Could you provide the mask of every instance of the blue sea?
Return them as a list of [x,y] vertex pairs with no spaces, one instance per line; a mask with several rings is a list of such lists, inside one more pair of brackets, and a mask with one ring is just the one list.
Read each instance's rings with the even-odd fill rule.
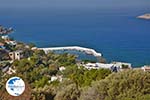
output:
[[146,64],[150,64],[150,20],[137,19],[136,17],[146,13],[150,13],[150,1],[146,0],[86,0],[64,0],[64,3],[60,0],[56,0],[57,2],[53,0],[48,0],[36,2],[35,0],[30,0],[33,1],[29,3],[29,0],[22,2],[18,0],[14,3],[12,1],[8,2],[3,1],[0,5],[0,24],[1,24],[7,27],[13,27],[15,30],[15,32],[11,34],[16,40],[21,41],[28,43],[30,42],[34,43],[39,47],[67,46],[81,46],[95,49],[98,52],[102,53],[105,58],[106,58],[108,62],[115,61],[120,61],[132,63],[134,67],[141,66]]

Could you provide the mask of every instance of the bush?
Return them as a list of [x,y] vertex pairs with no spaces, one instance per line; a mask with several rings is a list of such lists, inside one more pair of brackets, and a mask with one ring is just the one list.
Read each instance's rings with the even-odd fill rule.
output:
[[118,73],[114,73],[107,77],[106,79],[95,82],[92,85],[92,87],[88,87],[90,88],[84,90],[81,96],[81,100],[150,100],[150,95],[149,97],[150,91],[150,73],[146,73],[142,71],[137,70],[139,71],[127,70],[129,71],[125,71]]

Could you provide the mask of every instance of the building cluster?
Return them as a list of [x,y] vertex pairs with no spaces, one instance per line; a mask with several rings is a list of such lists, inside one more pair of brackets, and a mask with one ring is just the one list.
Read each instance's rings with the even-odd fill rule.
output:
[[101,69],[99,68],[109,69],[113,72],[117,72],[129,69],[139,70],[143,70],[145,72],[150,72],[150,65],[145,65],[141,67],[136,68],[132,68],[132,64],[131,63],[117,62],[113,62],[109,64],[99,63],[93,63],[79,64],[81,65],[85,67],[85,68],[90,70],[91,69]]
[[[8,45],[12,47],[18,46],[17,42],[14,40],[9,38],[8,33],[10,33],[14,30],[11,28],[8,29],[1,26],[0,27],[0,64],[4,62],[8,62],[5,60],[6,61],[1,61],[2,56],[4,55],[4,50],[6,54],[7,53],[9,60],[8,58],[9,63],[11,63],[15,60],[20,60],[24,57],[23,52],[22,50],[15,50],[11,51],[7,49],[7,47]],[[97,63],[76,63],[80,65],[78,66],[82,66],[85,67],[85,68],[90,70],[91,69],[101,69],[99,68],[109,69],[113,72],[117,72],[128,69],[132,69],[132,67],[131,63],[118,62],[114,62],[105,64],[106,63],[101,63],[95,62]],[[87,48],[80,47],[74,46],[70,47],[64,47],[48,48],[40,48],[45,51],[58,50],[75,50],[84,51],[88,54],[92,54],[91,53],[95,56],[97,56],[101,57],[101,54],[96,52],[95,50]],[[15,71],[11,70],[8,64],[4,65],[6,66],[1,67],[2,71],[5,72],[9,70],[7,69],[10,69],[9,71],[13,72]],[[150,66],[146,66],[146,65],[140,68],[137,69],[142,69],[144,71],[149,71],[150,73]],[[57,80],[61,80],[62,78],[62,76],[53,76],[51,80],[52,81]],[[65,70],[65,67],[60,67],[59,70],[61,71]],[[36,50],[39,48],[34,47],[32,48],[30,49],[32,50]],[[27,47],[25,48],[29,48],[28,45],[26,45]],[[133,68],[136,69],[138,68]]]
[[19,50],[11,52],[9,49],[8,51],[7,47],[8,45],[12,47],[15,47],[17,44],[17,42],[13,40],[12,40],[7,36],[9,35],[3,35],[2,37],[1,35],[1,40],[2,38],[3,42],[0,42],[0,50],[2,50],[7,51],[9,56],[11,60],[20,60],[22,58],[22,54],[20,53],[23,51]]
[[23,51],[21,50],[10,50],[11,46],[12,48],[16,46],[17,46],[17,42],[16,41],[11,39],[8,35],[8,32],[9,34],[11,29],[4,29],[1,25],[0,28],[0,64],[4,66],[1,66],[0,68],[2,71],[3,72],[9,72],[9,74],[15,72],[11,69],[10,64],[13,63],[14,60],[19,60],[23,58]]
[[0,35],[6,35],[14,31],[13,30],[12,28],[6,28],[1,25],[0,26]]
[[[1,25],[0,26],[0,37],[1,35],[0,40],[1,38],[0,45],[0,49],[5,49],[5,44],[9,44],[9,45],[13,46],[17,45],[17,42],[12,40],[12,39],[9,38],[8,34],[12,33],[13,31],[13,29],[11,28],[6,28]],[[2,43],[2,41],[3,41],[3,42]]]
[[14,40],[10,39],[8,35],[2,35],[1,38],[3,41],[4,42],[0,42],[0,47],[1,49],[5,49],[4,45],[7,44],[13,47],[17,45],[17,42]]
[[[109,69],[114,72],[116,72],[120,71],[124,69],[132,69],[131,64],[131,63],[117,62],[113,62],[109,64],[99,63],[89,63],[83,64],[81,65],[88,69],[101,69],[99,68]],[[125,66],[125,67],[124,68],[124,66]]]

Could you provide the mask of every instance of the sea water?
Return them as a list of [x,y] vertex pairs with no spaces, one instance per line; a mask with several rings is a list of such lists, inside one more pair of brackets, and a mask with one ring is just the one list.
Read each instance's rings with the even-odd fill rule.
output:
[[7,27],[12,27],[16,30],[12,35],[16,40],[21,41],[28,43],[30,42],[34,43],[39,47],[67,46],[81,46],[90,48],[94,49],[98,52],[102,53],[103,55],[109,62],[114,61],[119,61],[128,62],[133,64],[133,66],[141,66],[145,64],[150,64],[150,20],[137,19],[136,17],[139,15],[150,12],[150,1],[144,0],[86,0],[80,1],[82,0],[64,0],[64,2],[61,0],[55,0],[59,2],[51,0],[40,1],[34,4],[35,0],[23,2],[16,0],[16,2],[14,3],[10,1],[12,3],[2,1],[0,5],[0,24],[1,24]]

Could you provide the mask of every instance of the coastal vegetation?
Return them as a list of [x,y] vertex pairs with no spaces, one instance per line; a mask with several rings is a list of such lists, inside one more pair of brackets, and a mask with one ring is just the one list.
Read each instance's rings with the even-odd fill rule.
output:
[[149,78],[150,73],[143,73],[143,71],[137,70],[135,71],[129,70],[127,71],[120,72],[118,73],[114,73],[107,77],[106,79],[94,82],[91,87],[86,88],[82,93],[80,99],[83,100],[149,100],[150,98],[150,76]]
[[[108,76],[110,73],[111,75],[111,71],[107,69],[103,69],[95,70],[97,69],[89,70],[88,70],[81,66],[78,66],[76,63],[76,57],[77,56],[66,53],[64,54],[56,54],[52,52],[45,54],[44,51],[40,50],[37,50],[33,51],[26,51],[26,54],[30,54],[30,52],[32,52],[32,56],[31,54],[30,57],[19,60],[15,60],[11,66],[15,71],[16,69],[16,73],[9,75],[4,76],[3,79],[7,78],[5,77],[18,76],[22,78],[23,80],[29,84],[32,90],[32,99],[39,100],[35,98],[43,98],[43,100],[48,96],[48,97],[51,96],[50,98],[56,98],[56,100],[60,100],[59,97],[59,95],[64,95],[59,93],[59,91],[63,92],[64,91],[63,88],[66,88],[67,90],[70,91],[66,86],[67,85],[71,87],[69,88],[77,89],[76,92],[78,92],[80,94],[81,91],[80,91],[82,87],[91,86],[92,82],[95,81],[101,80]],[[50,81],[52,76],[63,76],[63,81],[61,82],[58,80],[56,80],[52,82]],[[65,70],[60,72],[59,67],[64,66],[65,68]],[[80,96],[78,95],[74,96],[76,97],[72,97],[77,99]],[[45,89],[49,89],[47,90],[49,92],[43,92],[41,91],[46,91]],[[6,81],[4,80],[3,82],[5,83]],[[50,91],[53,90],[54,88],[54,91]],[[69,99],[67,100],[72,100],[70,99]],[[58,92],[58,95],[55,94],[57,94]]]
[[[17,76],[21,77],[24,81],[28,83],[31,90],[30,99],[33,100],[149,100],[150,98],[149,93],[150,95],[150,81],[149,77],[150,73],[141,71],[142,70],[127,70],[120,72],[116,73],[112,73],[110,70],[106,69],[102,69],[96,70],[97,69],[88,70],[83,67],[76,64],[76,57],[75,55],[67,54],[68,53],[62,54],[56,54],[52,52],[50,52],[47,54],[40,50],[37,50],[33,51],[27,51],[29,52],[27,53],[32,52],[32,56],[29,57],[31,58],[26,58],[19,60],[14,61],[13,65],[12,63],[12,68],[16,69],[16,73],[15,73],[11,75],[7,75],[2,78],[1,77],[3,83],[1,88],[5,88],[4,87],[6,80],[3,79],[13,76]],[[50,82],[52,76],[63,76],[63,80],[61,81],[57,80]],[[66,68],[64,71],[60,71],[58,67],[63,66]],[[1,97],[1,99],[7,98],[6,93],[3,93],[6,95]],[[5,92],[7,91],[2,91]]]
[[[150,72],[145,72],[141,70],[135,70],[129,69],[129,65],[122,65],[122,69],[126,69],[121,71],[113,71],[109,69],[104,68],[96,69],[88,69],[84,67],[81,63],[96,63],[93,61],[86,60],[78,61],[77,56],[72,54],[66,53],[59,54],[52,52],[46,53],[42,50],[37,49],[33,43],[27,44],[20,42],[16,42],[18,44],[14,45],[7,43],[5,39],[0,38],[0,42],[5,43],[4,48],[0,49],[0,69],[1,67],[0,74],[0,100],[13,100],[14,98],[17,100],[22,100],[26,98],[26,100],[150,100]],[[25,82],[26,86],[26,89],[22,95],[18,97],[13,97],[9,95],[6,91],[5,86],[6,82],[9,78],[14,76],[17,76],[22,78]],[[16,56],[23,55],[23,56],[16,59],[9,56],[9,53],[13,53],[20,53]],[[106,60],[103,58],[101,58],[101,63],[106,63]],[[8,67],[8,71],[7,71],[3,70]],[[12,71],[11,74],[9,71]]]

